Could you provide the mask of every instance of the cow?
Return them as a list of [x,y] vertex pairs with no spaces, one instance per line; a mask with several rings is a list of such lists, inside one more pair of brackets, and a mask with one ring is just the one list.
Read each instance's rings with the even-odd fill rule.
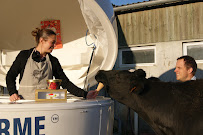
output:
[[131,72],[124,70],[114,70],[106,71],[100,70],[95,77],[96,80],[104,85],[104,89],[106,90],[110,97],[121,103],[126,105],[138,113],[138,115],[150,125],[157,135],[203,135],[203,80],[199,80],[183,82],[164,82],[154,77],[150,78],[146,78],[146,74],[144,70],[140,69]]

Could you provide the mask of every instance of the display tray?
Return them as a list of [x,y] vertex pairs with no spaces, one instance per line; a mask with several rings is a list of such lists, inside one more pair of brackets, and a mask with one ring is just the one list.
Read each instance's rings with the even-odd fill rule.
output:
[[51,90],[53,89],[36,89],[35,92],[35,101],[46,101],[50,102],[57,101],[66,101],[67,99],[67,90],[65,89]]

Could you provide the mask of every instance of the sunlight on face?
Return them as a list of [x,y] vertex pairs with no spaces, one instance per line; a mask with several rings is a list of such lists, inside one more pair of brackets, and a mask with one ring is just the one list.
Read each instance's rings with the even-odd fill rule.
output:
[[43,44],[43,48],[44,52],[49,53],[51,53],[53,50],[56,44],[56,36],[54,35],[52,35],[47,38],[49,39],[44,40]]
[[176,79],[183,82],[189,80],[190,80],[189,75],[189,70],[186,68],[184,59],[179,59],[178,61],[177,59],[176,68],[174,71],[176,74]]

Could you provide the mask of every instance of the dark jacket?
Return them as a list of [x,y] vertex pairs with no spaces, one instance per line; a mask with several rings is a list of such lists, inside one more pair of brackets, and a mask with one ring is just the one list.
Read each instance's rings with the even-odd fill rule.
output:
[[[18,94],[18,91],[16,89],[16,78],[20,72],[20,77],[19,82],[20,82],[23,76],[24,71],[27,61],[31,54],[34,48],[32,48],[28,50],[24,50],[20,51],[7,74],[6,79],[7,88],[9,92],[9,95],[16,93]],[[87,92],[79,88],[70,81],[67,77],[63,71],[63,70],[57,58],[53,56],[50,54],[48,54],[52,65],[52,73],[56,80],[57,79],[62,79],[62,84],[61,84],[63,88],[68,90],[71,94],[76,95],[74,96],[85,97],[86,99]]]

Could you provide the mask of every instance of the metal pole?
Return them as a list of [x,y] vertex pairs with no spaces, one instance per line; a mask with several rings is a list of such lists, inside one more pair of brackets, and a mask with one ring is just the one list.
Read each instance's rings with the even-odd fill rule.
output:
[[135,111],[134,113],[134,131],[135,135],[138,135],[138,115]]

